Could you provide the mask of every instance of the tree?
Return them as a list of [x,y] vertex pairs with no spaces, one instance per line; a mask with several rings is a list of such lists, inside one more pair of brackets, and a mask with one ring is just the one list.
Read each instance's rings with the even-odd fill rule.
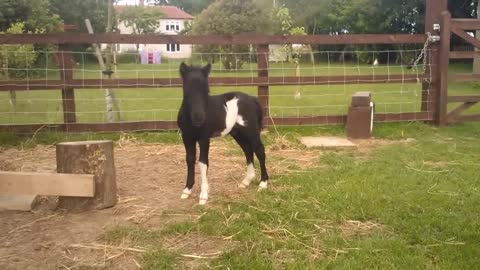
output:
[[2,0],[0,3],[0,31],[4,31],[12,26],[12,24],[19,22],[25,22],[24,27],[26,31],[43,32],[49,32],[60,31],[59,27],[62,21],[58,15],[52,12],[49,0],[32,0],[28,1],[8,0]]
[[186,12],[191,14],[196,15],[200,13],[211,4],[216,1],[214,0],[161,0],[151,0],[150,3],[154,3],[156,5],[172,5],[178,7]]
[[[5,44],[0,46],[0,64],[2,68],[3,76],[6,79],[18,79],[25,78],[27,74],[28,69],[30,69],[37,59],[37,55],[32,44]],[[25,23],[20,22],[18,23],[13,23],[10,28],[5,31],[6,34],[18,34],[25,33]],[[14,90],[10,90],[10,103],[12,106],[16,106],[16,93]]]
[[[293,22],[294,24],[292,17],[290,16],[290,12],[288,8],[283,5],[279,7],[273,7],[272,12],[272,24],[273,34],[278,35],[306,35],[305,28],[302,26],[293,27]],[[294,48],[291,44],[283,46],[288,56],[288,59],[295,63],[298,71],[299,67],[301,54],[299,50]]]
[[0,31],[4,31],[9,28],[10,28],[13,23],[24,21],[27,19],[30,10],[26,1],[10,0],[2,0],[0,3]]
[[[191,33],[199,35],[206,34],[213,34],[226,35],[250,33],[264,33],[269,32],[271,22],[269,14],[270,10],[260,7],[256,0],[218,0],[212,4],[206,9],[199,14],[193,23]],[[223,53],[221,61],[225,69],[229,70],[241,67],[246,57],[241,53],[249,53],[249,47],[244,45],[226,45],[224,46],[202,46],[197,49],[201,52],[208,53]]]
[[52,32],[57,32],[62,31],[61,25],[62,21],[59,15],[52,12],[49,0],[32,0],[28,2],[30,11],[29,15],[25,23],[26,29],[31,31],[47,33]]
[[152,33],[156,32],[160,24],[160,18],[164,15],[161,11],[157,9],[147,8],[144,6],[128,6],[118,15],[119,21],[123,22],[126,27],[131,27],[134,34],[143,34]]
[[94,29],[99,29],[102,34],[106,28],[107,18],[108,0],[49,0],[51,9],[54,14],[58,14],[65,24],[77,25],[79,32],[87,32],[87,30],[84,21],[87,17],[90,20]]
[[[133,34],[143,34],[152,33],[156,32],[160,24],[160,19],[163,15],[162,11],[155,9],[147,8],[144,6],[128,6],[118,15],[119,21],[123,23],[127,27],[131,27]],[[139,44],[136,44],[138,51],[139,47]]]

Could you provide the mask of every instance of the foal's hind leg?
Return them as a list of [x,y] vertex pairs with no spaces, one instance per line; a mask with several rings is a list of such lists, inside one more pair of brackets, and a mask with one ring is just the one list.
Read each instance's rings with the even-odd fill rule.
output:
[[266,164],[266,160],[265,149],[263,144],[261,141],[260,134],[258,134],[258,136],[255,140],[253,144],[255,153],[258,159],[260,164],[261,174],[261,178],[259,186],[259,190],[267,188],[267,182],[269,178],[266,167],[265,162]]
[[244,138],[240,133],[231,133],[232,136],[242,149],[244,153],[246,158],[247,170],[245,178],[242,181],[239,185],[240,188],[244,188],[250,185],[251,181],[255,178],[255,171],[253,161],[254,156],[253,155],[254,153],[249,141]]

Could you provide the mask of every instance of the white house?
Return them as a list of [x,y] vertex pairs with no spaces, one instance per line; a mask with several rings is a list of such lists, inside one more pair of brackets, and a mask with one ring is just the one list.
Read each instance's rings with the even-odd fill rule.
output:
[[[163,16],[159,19],[160,23],[156,32],[160,34],[171,35],[176,35],[184,29],[189,22],[190,24],[194,17],[175,6],[157,6],[145,5],[145,8],[157,9],[163,13]],[[139,49],[141,51],[156,52],[160,52],[162,58],[189,58],[192,53],[192,45],[186,44],[140,44]],[[136,52],[136,44],[118,44],[116,48],[117,52],[121,53],[130,52]],[[123,22],[118,22],[118,29],[121,34],[132,34],[134,30],[130,27],[126,27]],[[128,6],[122,5],[115,5],[115,11],[119,14]]]

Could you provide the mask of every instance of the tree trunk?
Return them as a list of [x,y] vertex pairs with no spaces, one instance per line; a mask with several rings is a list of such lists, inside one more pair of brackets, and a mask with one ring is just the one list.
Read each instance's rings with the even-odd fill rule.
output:
[[[109,104],[116,111],[117,119],[120,120],[120,112],[118,104],[116,103],[114,95],[113,90],[107,88],[106,95],[107,108]],[[108,3],[107,24],[106,33],[111,33],[113,30],[113,0],[109,0]],[[107,44],[106,52],[107,50],[106,59],[106,69],[110,70],[114,70],[112,68],[112,56],[113,52],[112,48],[112,44]],[[108,122],[113,122],[114,120],[112,119]],[[114,72],[112,75],[115,76]]]
[[78,142],[68,142],[56,144],[57,172],[61,173],[93,174],[95,182],[95,195],[93,198],[73,197],[59,197],[59,207],[71,210],[79,210],[102,209],[114,206],[117,202],[117,195],[116,178],[114,162],[113,141],[80,141]]
[[[480,74],[480,58],[476,57],[474,58],[473,67],[473,73],[476,74]],[[478,1],[477,6],[477,19],[480,19],[480,1]],[[476,38],[480,40],[480,30],[477,30],[475,34]],[[474,48],[475,52],[476,51],[480,50],[478,48]]]
[[[9,100],[11,106],[15,108],[16,108],[17,100],[16,91],[14,90],[9,90],[10,99]],[[6,76],[6,80],[9,80],[10,78],[8,71],[8,70],[5,72]]]
[[[114,93],[113,90],[109,89],[105,89],[106,103],[106,108],[107,122],[114,122],[114,115],[113,113],[114,109],[119,113],[120,110],[118,105],[115,101]],[[102,70],[106,70],[106,66],[104,61],[99,47],[98,44],[95,43],[91,45],[94,47],[96,56],[100,66]],[[92,34],[94,33],[89,19],[86,19],[85,22],[89,33]]]

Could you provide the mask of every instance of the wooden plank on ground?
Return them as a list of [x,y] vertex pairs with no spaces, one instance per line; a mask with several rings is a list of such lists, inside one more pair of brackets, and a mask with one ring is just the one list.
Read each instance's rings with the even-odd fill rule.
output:
[[87,174],[70,174],[48,173],[20,172],[14,172],[0,171],[0,193],[7,194],[20,194],[41,195],[62,196],[85,197],[93,197],[95,189],[94,180],[94,176]]
[[23,194],[4,194],[0,193],[0,210],[11,210],[26,211],[30,211],[34,206],[37,195]]

